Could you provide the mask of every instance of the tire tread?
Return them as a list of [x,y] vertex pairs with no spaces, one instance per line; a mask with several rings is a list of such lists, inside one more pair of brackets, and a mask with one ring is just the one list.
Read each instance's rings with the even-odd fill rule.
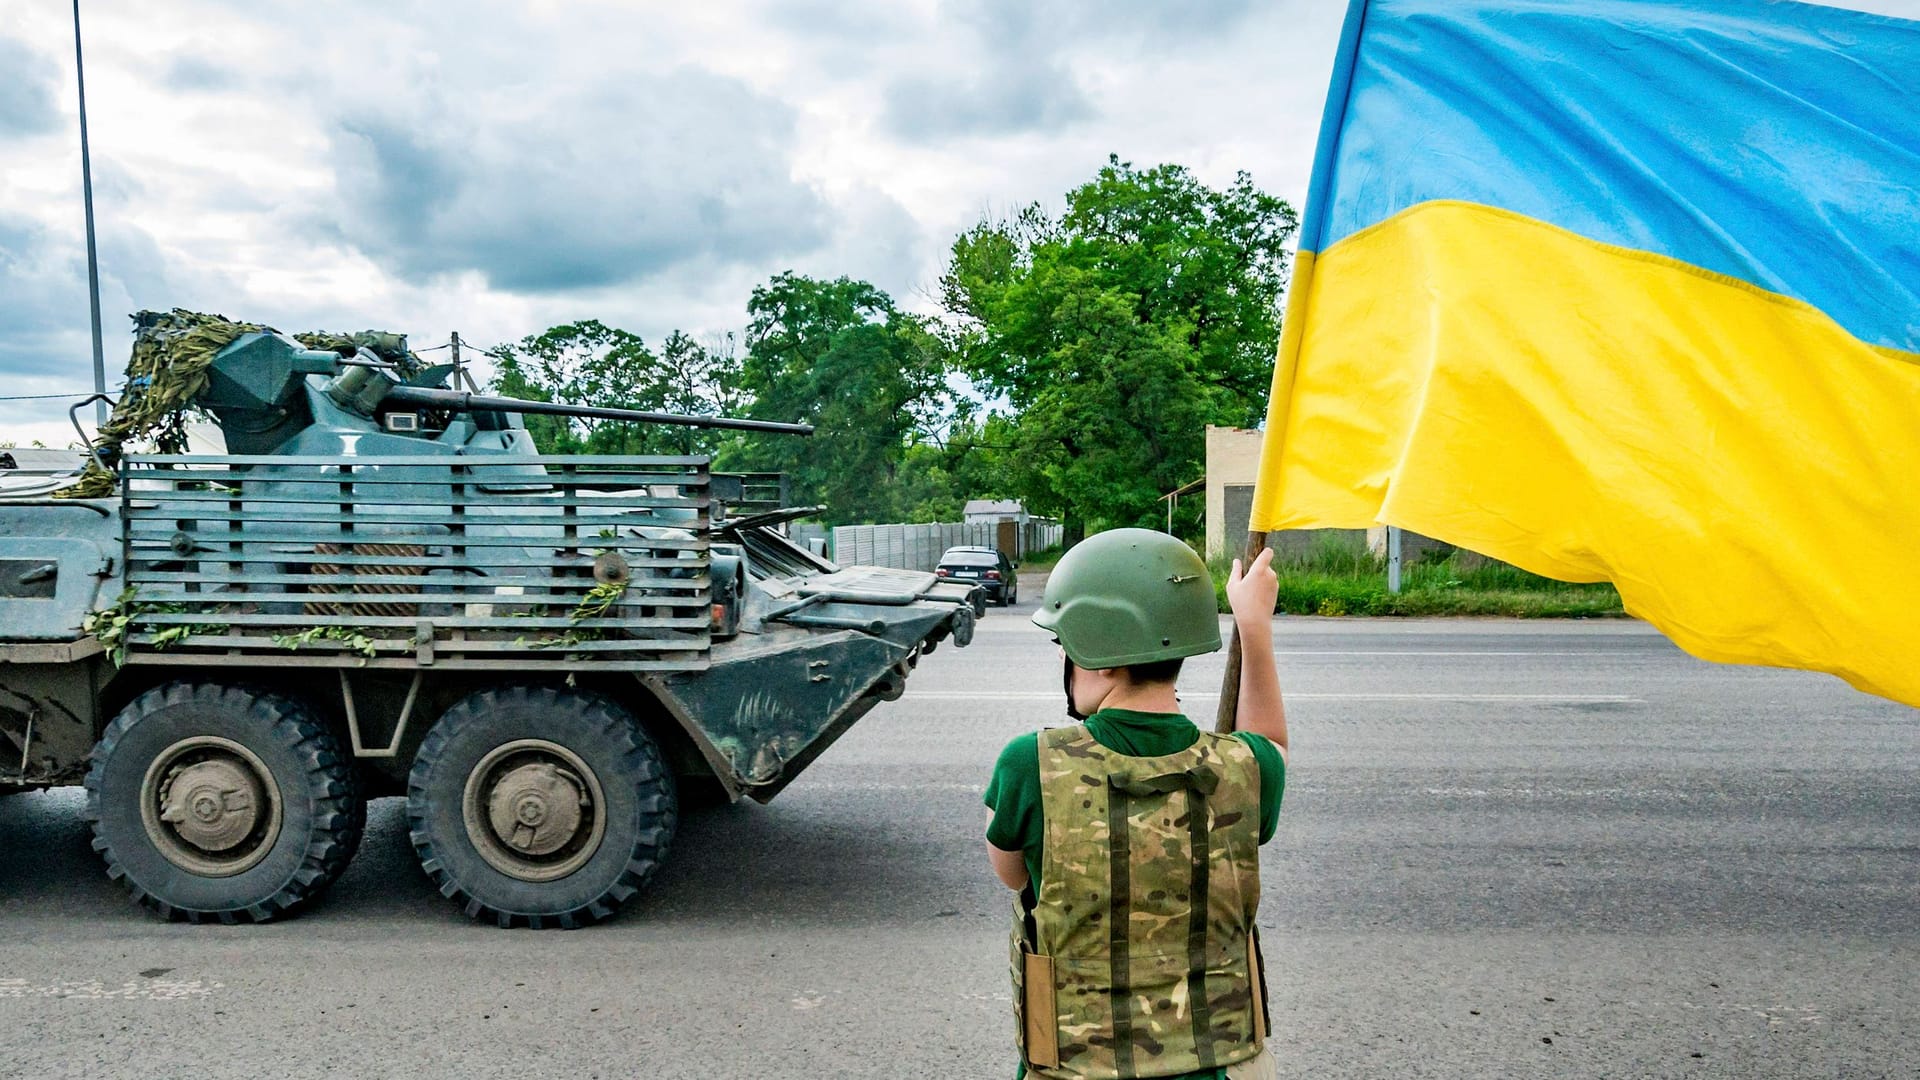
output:
[[[309,708],[293,698],[253,688],[205,681],[176,681],[146,691],[120,712],[97,740],[85,782],[86,798],[84,813],[92,834],[92,847],[105,861],[108,878],[124,883],[135,901],[168,921],[268,922],[298,909],[331,884],[352,860],[364,833],[365,809],[350,762],[339,753],[337,739]],[[267,899],[244,907],[200,910],[173,905],[133,883],[101,826],[100,788],[107,762],[129,729],[160,708],[202,705],[231,706],[235,697],[245,698],[243,709],[265,711],[265,728],[279,744],[297,753],[308,786],[304,795],[315,799],[314,828],[299,868]]]
[[[671,784],[656,746],[624,708],[602,694],[535,685],[514,685],[477,691],[454,705],[435,723],[421,743],[408,778],[407,801],[409,835],[421,865],[440,893],[458,904],[469,918],[503,927],[576,929],[611,917],[626,900],[641,891],[657,871],[677,828],[677,801],[667,791]],[[620,757],[635,784],[655,786],[659,794],[640,803],[644,814],[652,801],[661,804],[650,811],[655,823],[638,831],[638,838],[658,837],[659,841],[647,854],[633,853],[617,878],[601,896],[562,912],[523,912],[487,903],[474,895],[456,878],[451,866],[437,851],[429,822],[427,778],[450,738],[470,716],[484,716],[522,702],[552,711],[577,703],[599,732],[621,743]]]

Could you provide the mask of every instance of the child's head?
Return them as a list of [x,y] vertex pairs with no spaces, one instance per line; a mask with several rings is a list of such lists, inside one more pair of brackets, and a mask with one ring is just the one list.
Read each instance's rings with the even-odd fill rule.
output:
[[1077,681],[1068,668],[1071,713],[1083,716],[1086,702],[1104,700],[1118,686],[1172,682],[1183,658],[1221,648],[1215,591],[1204,563],[1187,544],[1169,535],[1144,529],[1120,529],[1093,535],[1069,551],[1053,569],[1034,623],[1054,633],[1068,662],[1085,673]]

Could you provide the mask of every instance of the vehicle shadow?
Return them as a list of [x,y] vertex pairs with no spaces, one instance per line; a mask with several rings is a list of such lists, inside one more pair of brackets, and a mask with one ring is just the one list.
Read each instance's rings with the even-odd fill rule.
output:
[[[774,918],[788,924],[854,924],[1002,910],[1006,899],[981,864],[955,865],[950,856],[958,834],[978,835],[977,794],[943,792],[932,798],[894,793],[884,806],[872,795],[800,789],[770,807],[749,803],[686,810],[669,858],[650,887],[624,909],[615,924],[726,926]],[[84,793],[73,788],[0,798],[0,918],[68,923],[132,924],[157,921],[106,876],[83,819]],[[348,926],[403,923],[424,927],[472,925],[465,915],[440,895],[420,868],[410,841],[402,798],[374,800],[361,849],[340,879],[288,922]]]
[[829,788],[814,792],[800,788],[770,806],[743,804],[697,812],[684,821],[674,852],[651,891],[633,908],[632,916],[650,923],[736,921],[777,917],[784,923],[813,923],[839,926],[945,915],[999,913],[1006,905],[1005,891],[991,878],[983,853],[977,861],[952,859],[956,845],[964,849],[981,837],[985,813],[973,792],[895,792],[884,803],[870,795],[852,795]]
[[0,910],[8,920],[43,915],[69,917],[77,921],[136,919],[142,917],[119,885],[109,880],[91,846],[91,832],[82,817],[85,793],[77,787],[0,797]]

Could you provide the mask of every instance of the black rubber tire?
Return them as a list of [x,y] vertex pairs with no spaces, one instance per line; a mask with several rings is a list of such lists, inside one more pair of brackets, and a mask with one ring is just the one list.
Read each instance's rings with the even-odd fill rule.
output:
[[[450,708],[426,734],[408,777],[408,810],[411,838],[422,865],[436,887],[474,919],[495,922],[499,927],[575,928],[608,918],[650,881],[665,858],[678,823],[678,799],[674,780],[653,740],[624,708],[601,694],[543,686],[510,686],[473,693]],[[493,749],[523,738],[551,741],[578,756],[594,773],[603,792],[605,831],[597,850],[579,870],[553,881],[529,882],[501,872],[483,858],[468,833],[462,813],[468,776]]]
[[[365,825],[365,803],[357,787],[351,760],[312,710],[295,699],[251,688],[206,682],[175,682],[147,691],[120,712],[97,742],[86,779],[85,815],[110,878],[123,882],[138,902],[171,921],[266,922],[292,911],[322,892],[343,872],[359,845]],[[282,809],[281,830],[261,862],[232,877],[207,877],[170,862],[146,833],[140,806],[143,778],[155,757],[180,740],[199,735],[219,735],[242,745],[262,760],[278,790]]]

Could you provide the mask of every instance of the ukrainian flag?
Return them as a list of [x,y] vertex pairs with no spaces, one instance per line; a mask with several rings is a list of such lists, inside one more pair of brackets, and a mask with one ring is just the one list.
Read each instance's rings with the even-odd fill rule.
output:
[[1355,0],[1349,12],[1318,149],[1274,382],[1252,524],[1255,530],[1397,524],[1568,581],[1615,581],[1628,607],[1702,658],[1827,670],[1870,692],[1920,705],[1920,23],[1807,4],[1748,0]]

